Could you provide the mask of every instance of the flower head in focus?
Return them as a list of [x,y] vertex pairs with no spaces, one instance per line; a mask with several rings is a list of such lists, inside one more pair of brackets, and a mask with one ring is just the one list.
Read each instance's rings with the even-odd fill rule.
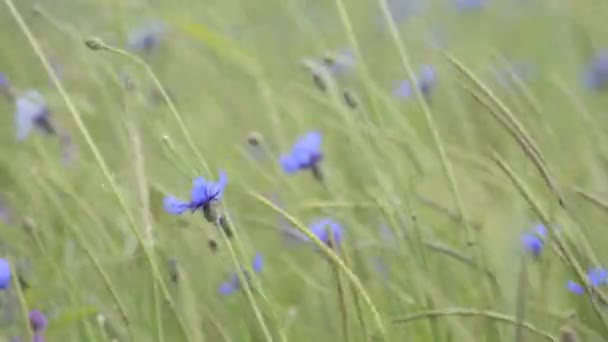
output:
[[227,177],[224,172],[220,172],[218,181],[216,182],[209,181],[202,177],[195,178],[191,192],[190,201],[184,201],[172,196],[166,196],[164,199],[164,207],[167,212],[174,215],[179,215],[189,210],[193,212],[200,209],[204,212],[210,210],[212,202],[218,202],[222,199],[225,187],[227,183]]
[[[221,295],[230,295],[240,290],[241,288],[241,284],[237,274],[233,273],[228,281],[224,282],[219,286],[218,291]],[[258,253],[255,256],[252,262],[252,268],[255,273],[261,273],[263,266],[263,259],[262,255]],[[243,272],[247,281],[250,281],[250,275],[247,270],[243,270]]]

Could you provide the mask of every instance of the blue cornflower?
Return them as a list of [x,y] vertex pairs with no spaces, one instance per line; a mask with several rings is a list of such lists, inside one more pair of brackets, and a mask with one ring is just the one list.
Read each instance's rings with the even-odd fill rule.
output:
[[[228,281],[224,282],[219,286],[218,290],[220,294],[225,295],[230,295],[237,291],[241,289],[240,281],[236,273],[233,273]],[[255,256],[252,263],[252,268],[255,273],[259,273],[262,271],[263,263],[263,259],[262,255],[258,253]],[[250,280],[250,276],[247,270],[244,270],[245,279],[246,278],[248,282]]]
[[584,73],[583,78],[584,83],[588,88],[598,90],[608,87],[608,49],[600,51],[592,60]]
[[567,286],[568,290],[573,293],[579,295],[580,295],[584,294],[585,290],[585,288],[580,284],[572,281],[568,281]]
[[521,240],[523,247],[535,256],[535,257],[539,257],[543,249],[544,245],[544,239],[547,235],[546,227],[542,224],[537,224],[534,228],[532,232],[526,232],[521,235]]
[[486,1],[487,0],[455,0],[455,4],[458,9],[462,11],[475,10],[483,9],[485,7]]
[[189,202],[181,200],[173,196],[166,196],[164,199],[164,209],[169,213],[175,215],[179,215],[189,210],[193,212],[200,209],[204,211],[208,210],[212,201],[220,201],[223,196],[224,190],[227,183],[226,173],[220,171],[218,182],[214,182],[208,181],[201,177],[196,178],[193,182],[193,187],[191,193],[191,197]]
[[12,275],[10,264],[6,259],[2,258],[0,258],[0,289],[5,289],[9,287],[11,283]]
[[298,139],[289,153],[285,154],[280,157],[280,162],[285,172],[291,174],[303,169],[315,169],[318,167],[318,163],[323,159],[323,154],[321,151],[322,136],[320,132],[316,131],[311,131],[300,137]]
[[[430,65],[422,65],[419,70],[417,78],[417,87],[423,95],[427,98],[431,95],[430,94],[436,83],[436,73],[434,67]],[[412,97],[414,94],[410,80],[402,80],[393,90],[393,95],[399,98],[403,98],[403,99]]]
[[22,141],[28,137],[33,127],[36,127],[47,134],[54,134],[55,130],[50,120],[50,114],[44,97],[36,90],[27,91],[16,99],[16,105],[15,118],[17,134],[17,140]]
[[[588,270],[587,275],[587,279],[591,287],[597,288],[601,286],[608,285],[608,270],[605,268],[593,268]],[[568,281],[567,287],[569,291],[579,295],[584,294],[585,290],[584,286],[578,283],[572,281]]]
[[343,238],[343,233],[341,225],[335,221],[329,218],[325,218],[316,221],[311,224],[310,227],[311,232],[320,240],[326,244],[332,246],[332,234],[333,236],[333,241],[339,246]]
[[166,26],[163,22],[156,20],[147,23],[131,31],[128,36],[128,40],[127,44],[130,49],[148,53],[158,46],[164,37],[167,30]]

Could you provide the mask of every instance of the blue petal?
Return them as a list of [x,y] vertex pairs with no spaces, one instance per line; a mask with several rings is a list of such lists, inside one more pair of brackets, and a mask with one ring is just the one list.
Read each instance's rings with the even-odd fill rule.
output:
[[227,184],[227,177],[225,172],[221,171],[220,170],[219,179],[217,183],[213,183],[213,184],[212,188],[210,185],[209,193],[208,194],[210,199],[220,200],[223,196],[224,191]]
[[165,211],[171,214],[175,215],[179,215],[183,213],[189,209],[191,207],[189,203],[176,198],[172,196],[168,196],[164,198],[164,207]]
[[400,98],[407,98],[411,97],[412,93],[411,85],[409,81],[407,80],[403,80],[405,81],[402,81],[394,88],[393,93],[394,96]]
[[253,260],[252,267],[254,271],[258,273],[261,272],[263,265],[263,259],[262,255],[258,253],[259,254],[256,254]]
[[523,246],[530,252],[535,256],[539,256],[542,251],[543,245],[543,240],[535,234],[533,233],[524,233],[521,237],[521,241]]
[[338,245],[341,243],[342,237],[342,229],[340,225],[334,221],[328,218],[327,218],[316,221],[312,224],[310,229],[313,234],[320,240],[327,244],[327,243],[331,242],[330,239],[329,230],[333,234],[333,238]]
[[223,192],[226,186],[228,181],[226,173],[223,171],[221,171],[220,170],[218,183],[222,192]]
[[193,182],[193,187],[191,193],[191,200],[194,205],[199,206],[203,204],[208,201],[208,191],[209,183],[202,177],[197,177]]
[[592,286],[596,287],[607,284],[608,282],[608,270],[607,270],[603,268],[595,268],[588,271],[588,275],[589,281],[592,285]]
[[223,295],[230,295],[234,293],[237,289],[232,282],[228,281],[221,284],[218,289],[218,292]]
[[11,283],[12,274],[9,262],[5,259],[4,258],[0,258],[0,289],[5,289],[9,287]]
[[544,224],[539,224],[535,226],[534,231],[534,232],[542,237],[546,237],[547,235],[547,230]]
[[294,146],[294,151],[298,150],[311,151],[315,151],[320,149],[322,141],[322,134],[318,131],[311,131],[300,137]]
[[585,288],[581,285],[577,283],[572,281],[568,281],[567,286],[568,290],[573,293],[579,295],[580,295],[584,294],[585,290]]
[[282,155],[280,158],[280,162],[283,169],[286,173],[290,174],[294,173],[299,170],[299,166],[298,164],[291,155]]

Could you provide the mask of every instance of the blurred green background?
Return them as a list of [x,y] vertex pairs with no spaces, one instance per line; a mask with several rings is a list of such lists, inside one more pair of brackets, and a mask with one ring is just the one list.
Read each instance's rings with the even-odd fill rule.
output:
[[[566,283],[606,260],[607,181],[606,92],[584,88],[581,77],[590,60],[608,43],[605,20],[608,4],[596,1],[486,0],[483,8],[464,10],[453,1],[391,0],[386,4],[396,21],[392,32],[379,2],[346,0],[191,1],[94,0],[18,1],[0,1],[0,71],[9,79],[15,95],[34,88],[44,95],[54,123],[72,139],[73,159],[66,164],[61,155],[66,146],[58,137],[33,133],[22,143],[15,140],[15,101],[0,100],[0,198],[13,217],[0,225],[1,253],[28,283],[27,289],[15,285],[1,293],[0,340],[29,335],[26,312],[36,307],[49,317],[46,341],[556,341],[564,331],[575,331],[580,341],[607,341],[608,323],[602,290],[581,297],[567,291]],[[162,208],[163,197],[170,194],[186,199],[195,176],[215,180],[223,169],[229,180],[223,203],[237,234],[229,240],[199,215],[170,216]],[[334,260],[313,244],[290,244],[281,229],[323,217],[331,217],[343,226],[345,238],[338,294]],[[300,135],[313,129],[323,133],[325,189],[307,172],[285,175],[278,161]],[[328,90],[319,90],[302,61],[340,53],[345,48],[354,52],[354,65],[328,81]],[[434,66],[437,80],[430,99],[394,97],[393,87],[425,64]],[[264,270],[256,275],[251,294],[218,295],[218,287],[241,265],[248,265],[257,251],[264,256]],[[164,25],[157,45],[148,53],[128,47],[128,36],[155,21]],[[537,223],[552,224],[541,255],[535,258],[523,248],[520,237]],[[93,37],[127,53],[89,49],[84,42]],[[504,71],[517,64],[531,66],[527,77]],[[52,80],[42,60],[56,69],[61,89]],[[344,88],[358,100],[354,109],[343,100]],[[400,323],[397,319],[420,313],[422,319]],[[164,98],[154,78],[167,90],[174,107]],[[219,241],[217,254],[208,248],[208,239]],[[258,137],[259,147],[247,143],[252,134]],[[170,279],[178,264],[179,282]],[[274,207],[261,198],[273,199]]]

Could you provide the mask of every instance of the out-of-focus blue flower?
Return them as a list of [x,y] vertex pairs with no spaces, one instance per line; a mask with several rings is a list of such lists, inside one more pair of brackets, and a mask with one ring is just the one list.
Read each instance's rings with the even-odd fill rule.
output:
[[[417,77],[417,87],[423,95],[427,98],[430,96],[431,92],[434,87],[436,83],[436,72],[433,66],[429,65],[422,65],[419,70]],[[399,82],[397,86],[393,90],[393,95],[398,98],[406,99],[412,97],[414,93],[411,82],[408,80],[404,80]]]
[[291,174],[303,169],[314,169],[323,157],[321,150],[322,136],[320,132],[316,131],[311,131],[300,137],[298,139],[289,153],[285,154],[280,157],[280,162],[285,172]]
[[341,225],[335,221],[329,218],[325,218],[316,221],[311,224],[310,227],[311,232],[320,240],[326,244],[332,247],[332,234],[333,236],[333,241],[339,246],[343,238],[343,233]]
[[608,284],[608,271],[604,268],[593,268],[588,271],[588,278],[590,283],[593,287],[597,287]]
[[540,256],[544,246],[544,239],[547,235],[546,227],[542,224],[537,224],[534,228],[532,232],[526,232],[521,235],[521,240],[523,247],[536,257]]
[[593,59],[588,66],[584,73],[583,78],[584,83],[588,88],[598,90],[608,87],[608,48],[599,52]]
[[41,311],[37,310],[32,310],[29,314],[29,318],[31,327],[34,332],[41,332],[45,330],[48,324],[48,321],[46,317]]
[[458,9],[462,11],[477,10],[483,9],[484,8],[486,4],[486,0],[455,0],[455,4]]
[[164,37],[167,31],[167,27],[162,21],[154,20],[136,28],[131,31],[128,36],[128,42],[127,44],[129,48],[136,51],[140,51],[148,53],[158,46]]
[[[394,22],[398,24],[399,23],[403,22],[412,17],[423,14],[428,7],[428,2],[425,0],[388,0],[387,3],[388,9]],[[385,27],[386,23],[386,19],[382,13],[381,16],[381,22]]]
[[10,264],[6,259],[2,258],[0,258],[0,289],[5,289],[9,287],[11,283],[12,275]]
[[[240,290],[241,286],[240,281],[236,273],[233,273],[228,281],[224,282],[219,286],[218,291],[221,295],[230,295]],[[255,273],[261,273],[263,266],[263,259],[262,255],[258,253],[255,256],[252,263],[252,268]],[[250,276],[247,270],[243,270],[243,272],[247,281],[250,281]]]
[[[608,270],[605,268],[601,268],[593,268],[588,270],[587,275],[587,279],[591,287],[597,288],[598,287],[608,285]],[[568,281],[567,287],[569,291],[575,294],[582,295],[585,291],[584,286],[578,283],[572,281]]]
[[23,141],[28,137],[33,127],[36,127],[43,132],[50,135],[55,133],[55,130],[51,123],[49,110],[44,98],[36,89],[27,91],[16,99],[16,104],[15,119],[17,135],[17,141]]
[[193,187],[191,193],[190,202],[181,200],[173,196],[166,196],[164,199],[164,209],[169,213],[175,215],[179,215],[190,209],[193,212],[199,209],[204,209],[213,201],[219,201],[222,199],[225,187],[227,183],[227,177],[224,171],[220,172],[218,182],[214,182],[208,181],[201,177],[196,178],[193,182]]
[[581,285],[577,283],[572,281],[568,281],[567,286],[568,290],[573,293],[578,295],[582,295],[585,291],[584,287]]
[[0,73],[0,88],[4,88],[3,89],[11,87],[8,79],[4,73]]
[[337,52],[334,56],[329,56],[324,59],[324,65],[333,76],[339,76],[344,74],[353,69],[355,65],[356,61],[354,53],[352,49],[344,48]]

